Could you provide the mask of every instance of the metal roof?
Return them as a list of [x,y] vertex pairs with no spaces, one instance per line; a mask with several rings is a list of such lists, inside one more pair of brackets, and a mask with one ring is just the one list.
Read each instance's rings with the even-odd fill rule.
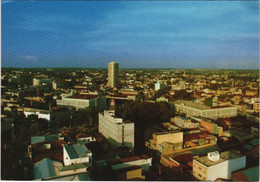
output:
[[53,177],[58,176],[58,167],[62,166],[64,165],[60,162],[54,161],[48,158],[46,158],[42,160],[41,161],[34,164],[34,179],[41,179]]
[[71,145],[64,145],[65,149],[67,152],[70,158],[70,159],[74,159],[79,158],[79,157],[74,149],[75,148]]
[[243,171],[243,173],[247,178],[249,181],[259,181],[259,166],[253,168],[251,168]]
[[77,154],[80,158],[85,157],[86,157],[87,147],[86,149],[85,145],[75,144],[73,146],[75,151],[76,151]]
[[78,144],[75,144],[71,145],[64,145],[65,149],[67,152],[71,160],[72,159],[81,158],[86,157],[86,155],[88,152],[87,147],[86,149],[85,145]]

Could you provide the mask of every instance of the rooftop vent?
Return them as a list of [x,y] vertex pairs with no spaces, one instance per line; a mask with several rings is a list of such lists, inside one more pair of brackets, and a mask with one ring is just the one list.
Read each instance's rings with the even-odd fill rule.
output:
[[214,162],[218,161],[220,159],[220,155],[218,151],[216,151],[208,153],[208,159]]

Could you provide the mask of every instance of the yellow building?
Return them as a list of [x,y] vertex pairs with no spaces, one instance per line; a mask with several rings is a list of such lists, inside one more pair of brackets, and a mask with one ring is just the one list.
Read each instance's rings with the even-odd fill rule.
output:
[[153,149],[157,150],[158,149],[158,145],[164,143],[162,142],[166,142],[174,144],[181,145],[182,147],[183,139],[183,132],[178,131],[176,132],[165,132],[153,133]]

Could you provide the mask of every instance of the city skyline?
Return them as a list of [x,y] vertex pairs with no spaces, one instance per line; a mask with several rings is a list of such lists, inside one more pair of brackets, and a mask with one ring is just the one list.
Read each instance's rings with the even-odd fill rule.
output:
[[122,2],[118,1],[104,2],[94,2],[90,1],[84,2],[23,2],[14,1],[10,2],[2,2],[2,67],[76,67],[105,68],[109,62],[114,61],[118,62],[122,68],[184,68],[235,69],[259,69],[259,5],[258,1],[216,2],[181,2],[177,1],[169,2]]

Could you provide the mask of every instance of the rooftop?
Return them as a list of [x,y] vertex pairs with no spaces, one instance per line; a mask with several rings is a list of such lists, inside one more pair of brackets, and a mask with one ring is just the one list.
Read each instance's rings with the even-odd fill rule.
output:
[[90,95],[84,95],[70,96],[66,98],[79,99],[84,99],[88,100],[97,98],[100,96],[96,95],[88,94]]
[[212,109],[223,108],[227,108],[232,106],[223,106],[211,107],[201,104],[191,101],[182,100],[178,100],[173,102],[174,104],[178,104],[179,105],[183,103],[185,106],[193,108],[200,110],[207,110]]
[[145,155],[140,155],[142,156],[132,156],[124,158],[114,160],[110,162],[110,165],[114,165],[127,162],[139,160],[144,159],[148,159],[149,157]]
[[72,160],[73,159],[79,158],[86,157],[86,153],[87,149],[85,146],[86,145],[75,144],[73,145],[64,145],[65,149]]
[[243,157],[243,155],[238,153],[234,151],[227,151],[220,153],[220,159],[214,162],[208,159],[208,156],[206,156],[195,158],[193,159],[209,167],[214,165],[219,164],[227,160],[230,160],[239,158]]

